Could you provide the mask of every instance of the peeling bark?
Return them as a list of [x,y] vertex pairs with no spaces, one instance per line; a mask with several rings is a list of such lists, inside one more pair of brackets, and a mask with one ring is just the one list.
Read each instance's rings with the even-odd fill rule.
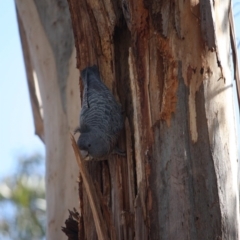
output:
[[[211,135],[217,136],[224,129],[228,129],[230,136],[232,131],[231,121],[225,122],[222,130],[218,123],[213,131],[208,123],[213,113],[208,107],[209,100],[206,93],[215,94],[215,89],[209,89],[207,82],[215,83],[221,88],[228,89],[226,83],[216,81],[221,75],[228,76],[229,68],[223,74],[220,59],[224,54],[228,59],[229,51],[222,52],[215,37],[219,34],[217,28],[220,22],[215,21],[217,13],[226,8],[227,4],[218,8],[207,1],[202,1],[197,5],[182,1],[141,1],[135,2],[130,0],[119,1],[118,7],[107,11],[103,1],[80,0],[68,0],[70,7],[77,51],[78,66],[80,70],[88,65],[98,63],[103,79],[119,99],[126,113],[125,142],[127,153],[127,159],[110,158],[108,162],[111,178],[108,206],[113,215],[117,239],[176,239],[176,235],[180,239],[236,239],[239,230],[235,224],[238,220],[238,209],[234,207],[236,216],[233,230],[226,232],[228,221],[233,221],[232,215],[222,208],[227,205],[226,197],[234,193],[235,197],[230,200],[236,207],[238,195],[236,185],[233,191],[225,190],[222,196],[218,194],[225,182],[219,177],[220,172],[231,175],[230,164],[228,172],[216,162],[222,162],[226,164],[235,161],[225,155],[219,158],[223,142],[219,141],[217,151],[212,148]],[[216,108],[227,108],[226,104],[215,104]],[[104,189],[104,172],[100,183]],[[229,36],[226,31],[225,38],[229,43]],[[216,53],[207,51],[212,48]],[[125,224],[128,220],[132,224]],[[85,230],[89,231],[87,225]],[[123,138],[119,141],[123,143]]]
[[[125,117],[125,128],[119,141],[119,146],[127,152],[125,158],[113,155],[105,162],[87,162],[86,169],[93,184],[91,188],[100,206],[98,213],[106,224],[108,238],[113,239],[225,239],[239,239],[239,195],[237,183],[237,146],[232,98],[233,94],[230,67],[229,1],[192,1],[142,0],[138,1],[128,0],[68,0],[73,29],[77,58],[77,67],[80,71],[87,66],[97,64],[103,80],[122,105]],[[50,114],[47,96],[55,96],[55,105],[59,111],[58,119],[63,122],[58,129],[65,129],[61,134],[67,137],[67,124],[62,116],[66,113],[68,122],[73,123],[76,116],[72,106],[79,106],[79,97],[71,103],[67,103],[64,112],[64,95],[58,95],[61,91],[56,79],[56,73],[47,74],[42,66],[42,62],[34,61],[43,82],[54,76],[54,87],[49,93],[47,88],[43,87],[43,95],[46,113]],[[79,238],[98,240],[100,226],[96,226],[96,214],[93,210],[93,204],[89,202],[89,189],[86,180],[82,180],[80,175],[79,190],[80,207]],[[49,156],[59,157],[58,153],[52,153],[49,147],[53,148],[49,116],[47,114],[44,125]],[[28,19],[22,22],[31,47],[38,40],[31,38],[31,31],[26,30],[31,25]],[[51,183],[51,171],[61,171],[50,166],[47,175],[49,187],[54,192]],[[23,1],[17,0],[20,17],[24,19],[24,9],[21,5]],[[32,60],[39,53],[30,47]],[[54,235],[50,220],[48,229]],[[55,212],[51,211],[48,218],[53,218]],[[80,82],[80,95],[82,97],[82,86]],[[62,141],[58,141],[58,146],[63,146]],[[48,49],[45,54],[53,55]],[[49,206],[54,203],[48,198]],[[68,78],[66,84],[72,83]]]

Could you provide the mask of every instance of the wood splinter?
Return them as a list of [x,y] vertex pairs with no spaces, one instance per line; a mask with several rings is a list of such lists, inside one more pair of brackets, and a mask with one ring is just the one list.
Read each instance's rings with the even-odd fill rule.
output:
[[79,167],[80,173],[82,177],[83,181],[89,201],[90,207],[92,211],[94,221],[98,238],[98,239],[103,240],[109,240],[109,236],[108,236],[106,224],[102,215],[100,205],[100,201],[97,197],[95,187],[87,169],[86,168],[84,160],[81,157],[78,147],[74,138],[72,134],[70,134],[72,145],[75,155],[77,163]]

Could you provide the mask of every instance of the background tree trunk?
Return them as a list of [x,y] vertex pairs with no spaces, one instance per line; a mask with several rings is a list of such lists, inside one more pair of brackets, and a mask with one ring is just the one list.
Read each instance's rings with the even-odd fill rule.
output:
[[[125,115],[125,129],[119,142],[120,148],[126,149],[127,157],[110,156],[108,161],[96,162],[88,162],[87,166],[95,185],[110,239],[239,239],[239,196],[237,181],[238,167],[237,144],[233,106],[233,95],[230,65],[230,38],[228,17],[230,1],[200,1],[161,1],[157,0],[145,1],[122,0],[117,1],[105,0],[68,0],[72,21],[77,57],[77,66],[80,70],[92,64],[98,65],[104,82],[112,91],[122,105]],[[47,165],[48,239],[66,239],[58,232],[70,207],[77,206],[77,191],[73,188],[77,174],[77,168],[73,158],[68,132],[78,124],[79,98],[77,85],[78,73],[74,68],[73,40],[65,1],[48,1],[16,0],[22,28],[25,32],[31,58],[32,69],[36,72],[43,100],[44,120],[44,135],[47,151]],[[95,225],[84,186],[80,178],[79,189],[81,222],[78,235],[85,239],[97,239]]]
[[[78,84],[79,72],[76,68],[76,52],[75,50],[68,5],[66,1],[52,1],[16,0],[19,27],[27,72],[28,81],[33,83],[35,77],[35,82],[39,85],[42,103],[44,123],[44,135],[42,128],[36,127],[41,125],[41,118],[39,113],[34,114],[35,120],[36,132],[44,139],[46,148],[46,183],[47,217],[47,239],[66,239],[61,229],[68,214],[68,210],[78,206],[78,189],[77,184],[78,170],[74,160],[74,156],[69,138],[69,134],[78,124],[79,110],[80,106]],[[36,100],[35,91],[36,85],[32,84],[30,90],[31,98]],[[33,110],[36,105],[36,101],[32,101]]]

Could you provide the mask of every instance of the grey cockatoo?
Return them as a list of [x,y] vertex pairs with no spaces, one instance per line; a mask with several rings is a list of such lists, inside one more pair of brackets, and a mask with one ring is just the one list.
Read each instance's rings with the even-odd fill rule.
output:
[[100,79],[98,68],[95,64],[94,66],[85,68],[81,73],[81,77],[83,82],[84,87],[83,94],[83,99],[82,108],[80,114],[80,125],[75,132],[80,132],[80,135],[78,139],[77,144],[81,152],[82,156],[86,158],[88,156],[92,159],[101,160],[106,159],[109,154],[113,152],[125,155],[124,152],[116,148],[116,144],[121,130],[122,130],[124,121],[123,119],[121,107],[115,99],[113,95]]

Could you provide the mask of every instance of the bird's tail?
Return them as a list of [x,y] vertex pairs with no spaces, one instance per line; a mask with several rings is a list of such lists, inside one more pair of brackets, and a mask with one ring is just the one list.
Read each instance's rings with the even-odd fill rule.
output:
[[90,78],[93,78],[99,81],[101,81],[99,71],[97,65],[94,65],[90,67],[87,67],[81,71],[81,77],[83,81],[84,85],[85,85]]

